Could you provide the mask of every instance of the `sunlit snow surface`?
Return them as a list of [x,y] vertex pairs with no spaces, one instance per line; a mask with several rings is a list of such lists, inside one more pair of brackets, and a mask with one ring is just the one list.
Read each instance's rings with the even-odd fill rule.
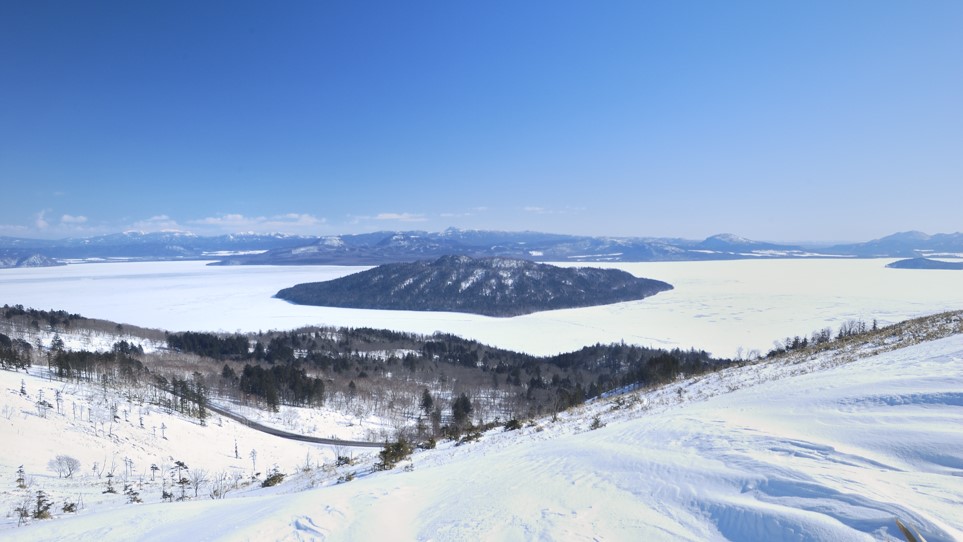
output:
[[[402,469],[362,476],[351,482],[295,493],[281,485],[274,494],[223,501],[127,505],[60,518],[1,533],[15,540],[459,540],[630,540],[845,541],[900,540],[894,518],[914,526],[931,542],[946,542],[963,538],[963,442],[959,427],[963,414],[963,336],[958,335],[828,368],[837,359],[826,355],[806,362],[734,368],[623,399],[622,404],[603,400],[514,432],[493,431],[478,442],[458,447],[443,442],[438,449],[416,454],[411,473]],[[594,415],[607,425],[599,430],[588,430]],[[31,423],[62,424],[54,419]],[[223,449],[230,442],[210,442]],[[36,437],[23,445],[38,446]],[[11,486],[11,473],[2,477]]]
[[59,309],[120,322],[172,330],[250,331],[293,328],[306,325],[365,326],[423,333],[449,332],[499,346],[542,355],[573,350],[589,344],[623,341],[652,346],[706,349],[720,356],[734,356],[738,349],[768,351],[776,339],[808,333],[852,318],[877,319],[882,324],[943,310],[963,308],[963,272],[886,269],[887,260],[782,260],[605,264],[640,276],[670,282],[676,289],[639,301],[598,307],[550,311],[505,319],[454,313],[361,310],[298,306],[271,297],[279,290],[297,283],[333,279],[366,268],[333,266],[277,267],[266,266],[214,267],[197,262],[125,263],[86,264],[52,268],[0,270],[0,303]]

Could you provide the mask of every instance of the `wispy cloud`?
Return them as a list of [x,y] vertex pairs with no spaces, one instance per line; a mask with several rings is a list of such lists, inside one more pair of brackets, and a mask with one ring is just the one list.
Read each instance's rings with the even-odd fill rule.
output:
[[412,222],[424,222],[429,219],[423,214],[418,214],[403,212],[405,213],[380,213],[372,217],[368,217],[372,220],[387,221]]
[[87,217],[80,215],[76,215],[64,214],[59,221],[63,224],[84,224],[88,221]]
[[43,237],[52,236],[75,236],[80,237],[104,232],[103,228],[90,225],[88,217],[81,215],[63,214],[58,218],[49,216],[54,212],[50,209],[43,209],[33,215],[33,221],[31,226],[18,225],[14,226],[0,226],[1,230],[24,235],[38,235]]
[[551,208],[540,206],[532,205],[523,207],[521,210],[528,213],[543,215],[548,215],[569,214],[578,213],[585,210],[585,207],[566,206],[562,208]]
[[165,231],[177,230],[180,231],[187,230],[175,220],[165,214],[153,216],[147,219],[138,221],[130,225],[129,229],[148,232]]
[[0,234],[10,236],[19,236],[31,233],[30,232],[30,228],[22,225],[0,224]]
[[307,213],[289,213],[267,216],[249,216],[237,213],[230,213],[195,219],[179,220],[166,214],[159,214],[144,219],[110,223],[99,223],[84,215],[67,213],[55,215],[51,209],[43,209],[33,214],[29,224],[0,224],[0,235],[34,237],[84,237],[119,231],[136,231],[151,232],[172,231],[191,232],[201,235],[214,235],[234,233],[279,233],[301,235],[318,235],[327,224],[326,219]]
[[232,213],[208,217],[188,221],[189,226],[205,230],[215,230],[221,233],[232,233],[243,232],[266,233],[312,234],[327,223],[326,219],[305,213],[291,213],[269,216],[248,216],[241,214]]
[[483,206],[478,206],[462,211],[451,211],[440,213],[438,217],[445,218],[463,218],[472,217],[486,213],[490,210],[489,207]]
[[34,223],[35,227],[39,230],[46,230],[50,225],[46,218],[46,214],[50,211],[46,210],[42,210],[35,215],[35,219]]

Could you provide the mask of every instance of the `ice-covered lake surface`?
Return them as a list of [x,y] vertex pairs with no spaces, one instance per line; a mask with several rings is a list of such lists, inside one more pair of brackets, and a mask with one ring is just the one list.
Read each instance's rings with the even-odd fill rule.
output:
[[644,300],[597,307],[551,311],[510,318],[497,318],[455,313],[343,309],[294,305],[272,297],[278,290],[302,282],[328,280],[366,269],[361,267],[327,266],[274,267],[270,266],[217,267],[198,262],[97,263],[70,265],[65,267],[0,270],[0,303],[65,310],[91,317],[168,330],[249,331],[294,328],[307,325],[363,326],[421,333],[448,332],[498,346],[541,355],[574,350],[590,344],[622,341],[656,347],[700,348],[726,358],[755,349],[766,353],[778,339],[838,325],[849,319],[878,320],[880,325],[939,311],[963,308],[963,273],[949,271],[886,269],[892,259],[862,260],[758,260],[600,264],[671,283],[675,289]]

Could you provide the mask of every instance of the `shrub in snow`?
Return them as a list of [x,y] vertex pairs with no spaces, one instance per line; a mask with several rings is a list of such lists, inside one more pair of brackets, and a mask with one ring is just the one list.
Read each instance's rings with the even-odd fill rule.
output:
[[605,423],[601,421],[600,417],[598,415],[594,416],[590,425],[590,430],[595,430],[601,428],[605,426]]
[[456,445],[460,445],[472,442],[478,441],[482,434],[480,429],[472,426],[469,427],[465,434],[461,438]]
[[274,466],[264,481],[262,482],[261,487],[271,487],[279,484],[284,481],[285,474],[280,472],[277,466]]
[[18,526],[20,526],[27,522],[30,517],[31,513],[31,502],[29,498],[25,498],[14,510],[14,514],[15,513],[18,519]]
[[397,463],[409,457],[413,451],[410,443],[402,437],[396,443],[386,443],[384,449],[379,454],[380,462],[375,465],[376,470],[389,470],[394,467]]

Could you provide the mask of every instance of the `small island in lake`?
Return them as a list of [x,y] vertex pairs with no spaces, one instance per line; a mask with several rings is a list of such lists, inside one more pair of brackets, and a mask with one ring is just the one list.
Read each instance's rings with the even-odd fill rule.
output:
[[885,267],[900,269],[925,269],[948,270],[963,270],[963,262],[950,262],[939,260],[935,260],[923,257],[905,259],[890,263]]
[[595,306],[642,299],[673,288],[670,284],[661,281],[636,277],[625,271],[584,267],[568,268],[511,258],[473,258],[466,256],[444,256],[436,260],[388,264],[330,281],[300,284],[279,291],[275,297],[298,304],[347,308],[461,312],[500,317],[508,317],[549,310]]

